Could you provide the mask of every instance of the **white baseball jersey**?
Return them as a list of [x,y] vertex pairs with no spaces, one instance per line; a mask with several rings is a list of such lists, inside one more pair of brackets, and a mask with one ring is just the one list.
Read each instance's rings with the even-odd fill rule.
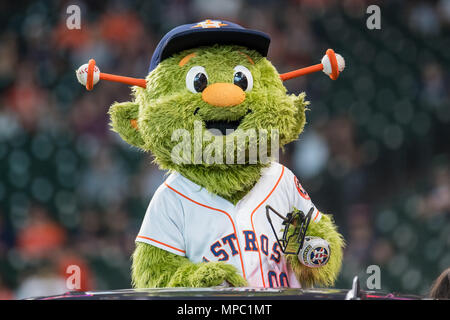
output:
[[[295,208],[307,213],[314,207],[311,223],[318,222],[322,215],[313,205],[307,193],[290,170],[278,163],[272,163],[270,167],[263,169],[262,176],[250,192],[235,205],[221,197],[213,194],[178,173],[171,174],[155,193],[149,205],[136,241],[144,242],[178,255],[187,257],[191,262],[223,261],[235,266],[252,287],[301,287],[287,263],[266,216],[266,205],[269,205],[284,216]],[[282,219],[275,215],[271,216],[275,230],[282,230]]]

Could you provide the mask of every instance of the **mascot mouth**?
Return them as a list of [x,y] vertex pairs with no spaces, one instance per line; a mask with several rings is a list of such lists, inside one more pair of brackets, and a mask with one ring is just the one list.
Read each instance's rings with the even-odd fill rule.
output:
[[[209,120],[204,121],[206,129],[207,129],[214,135],[219,135],[217,131],[217,130],[221,132],[222,135],[226,135],[231,133],[235,131],[239,126],[241,122],[244,117],[242,117],[239,119],[234,121],[222,120]],[[211,130],[211,129],[216,129],[212,131]]]
[[[210,131],[211,134],[216,135],[220,135],[219,133],[220,131],[221,135],[226,135],[231,133],[237,130],[237,129],[246,115],[247,115],[253,112],[250,108],[246,113],[247,114],[236,120],[204,120],[205,126],[206,129]],[[214,129],[216,130],[211,130]]]

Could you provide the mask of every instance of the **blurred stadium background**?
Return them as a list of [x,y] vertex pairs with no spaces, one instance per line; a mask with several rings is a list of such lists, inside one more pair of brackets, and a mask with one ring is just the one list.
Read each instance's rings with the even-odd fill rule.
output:
[[[343,270],[336,287],[350,287],[352,276],[359,274],[365,289],[366,268],[373,263],[381,267],[381,290],[406,293],[425,294],[435,278],[450,265],[450,116],[449,95],[450,37],[450,1],[337,1],[329,0],[287,1],[201,0],[157,1],[132,0],[128,1],[34,1],[27,4],[20,1],[1,1],[0,9],[0,298],[9,299],[65,292],[66,265],[80,265],[82,273],[82,289],[117,289],[130,287],[130,256],[134,248],[134,241],[147,205],[164,176],[151,162],[149,156],[131,148],[109,129],[107,111],[112,102],[129,100],[130,89],[126,86],[102,82],[89,94],[77,82],[74,70],[93,56],[104,72],[145,78],[152,52],[160,38],[174,26],[207,18],[227,19],[270,34],[272,42],[269,58],[281,73],[318,62],[327,48],[333,48],[345,57],[348,67],[335,83],[322,74],[315,74],[285,83],[291,92],[306,91],[311,104],[306,130],[298,142],[290,144],[280,160],[294,171],[321,210],[333,214],[348,243]],[[380,4],[382,17],[381,30],[367,30],[365,10],[369,4]],[[71,3],[81,6],[82,30],[67,30],[66,9]]]

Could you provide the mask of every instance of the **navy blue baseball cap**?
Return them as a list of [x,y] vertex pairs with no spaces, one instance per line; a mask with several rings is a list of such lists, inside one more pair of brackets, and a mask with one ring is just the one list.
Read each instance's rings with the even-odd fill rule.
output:
[[181,25],[168,32],[160,41],[155,50],[151,59],[149,73],[156,68],[160,62],[178,52],[195,47],[217,44],[229,44],[240,45],[259,52],[263,56],[267,56],[270,41],[270,37],[266,34],[262,32],[245,28],[237,24],[228,21],[208,20],[190,24]]

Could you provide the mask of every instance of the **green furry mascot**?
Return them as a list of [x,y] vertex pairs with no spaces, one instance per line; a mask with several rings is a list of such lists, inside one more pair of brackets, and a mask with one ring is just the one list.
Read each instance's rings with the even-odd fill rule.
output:
[[[282,81],[311,72],[322,70],[335,79],[344,66],[343,58],[329,50],[321,64],[281,75],[266,58],[270,38],[262,32],[247,29],[227,21],[206,20],[202,22],[180,26],[172,30],[161,40],[152,57],[149,73],[145,80],[128,78],[101,73],[92,61],[77,71],[78,80],[89,89],[101,79],[124,82],[133,85],[133,101],[113,104],[109,110],[112,128],[128,143],[142,150],[151,152],[160,168],[169,171],[170,175],[153,196],[136,240],[136,248],[132,257],[132,281],[135,288],[168,287],[209,287],[213,286],[292,287],[333,286],[341,268],[344,242],[333,221],[332,216],[322,213],[316,208],[298,180],[289,169],[276,162],[279,148],[298,138],[304,127],[307,102],[304,94],[288,95]],[[297,235],[303,230],[302,238]]]

